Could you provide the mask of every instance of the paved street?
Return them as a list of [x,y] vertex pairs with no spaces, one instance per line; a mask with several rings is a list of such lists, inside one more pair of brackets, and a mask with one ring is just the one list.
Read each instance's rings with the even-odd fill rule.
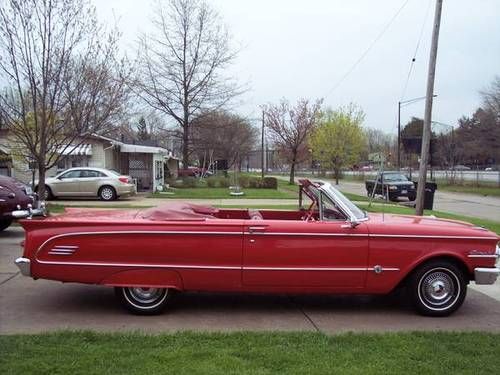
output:
[[172,308],[163,315],[150,317],[133,316],[123,311],[115,299],[112,289],[104,287],[62,283],[43,280],[34,280],[21,276],[12,262],[20,253],[19,243],[24,235],[20,227],[12,227],[0,234],[0,333],[22,333],[47,331],[66,328],[75,329],[93,329],[107,331],[139,330],[149,332],[188,330],[221,331],[254,330],[293,330],[312,331],[317,330],[327,333],[336,333],[348,331],[447,330],[476,330],[500,332],[500,284],[482,288],[493,296],[491,297],[471,288],[463,307],[453,316],[446,318],[427,318],[416,315],[398,296],[380,297],[287,296],[192,293],[178,295]]

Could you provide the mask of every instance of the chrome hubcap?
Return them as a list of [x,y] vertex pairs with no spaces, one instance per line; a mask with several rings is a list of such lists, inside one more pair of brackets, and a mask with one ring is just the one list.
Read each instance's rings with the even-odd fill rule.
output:
[[108,200],[112,198],[113,197],[113,193],[111,189],[107,188],[104,188],[101,194],[104,199]]
[[440,271],[432,272],[426,275],[423,279],[421,283],[421,293],[423,298],[429,303],[436,306],[440,306],[446,304],[454,297],[455,293],[455,285],[451,276],[447,273]]
[[130,295],[137,301],[144,304],[148,304],[154,302],[160,298],[161,298],[162,294],[164,290],[157,288],[140,288],[136,287],[134,288],[129,288]]

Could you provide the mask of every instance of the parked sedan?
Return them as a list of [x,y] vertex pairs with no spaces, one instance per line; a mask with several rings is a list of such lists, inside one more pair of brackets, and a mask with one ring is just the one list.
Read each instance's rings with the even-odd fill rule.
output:
[[13,220],[12,211],[20,209],[27,209],[29,204],[33,205],[35,202],[35,197],[33,194],[31,187],[13,178],[5,176],[0,176],[0,232],[8,227],[9,227]]
[[173,293],[183,291],[368,294],[386,294],[399,287],[405,287],[417,311],[424,315],[445,316],[457,310],[465,299],[468,283],[493,284],[500,272],[495,266],[499,253],[497,233],[463,222],[418,216],[365,213],[328,183],[300,180],[299,208],[305,195],[312,203],[299,209],[291,210],[220,209],[213,207],[177,202],[142,210],[104,210],[72,208],[62,215],[21,221],[26,237],[22,256],[15,261],[23,275],[35,278],[103,285],[116,288],[116,294],[127,309],[138,314],[157,314],[169,304]]
[[[120,197],[134,195],[136,192],[136,187],[131,177],[122,175],[115,171],[99,168],[87,168],[82,167],[78,168],[71,168],[53,177],[45,179],[45,200],[62,197],[98,197],[102,200],[109,201],[116,199]],[[38,186],[34,187],[37,191]]]

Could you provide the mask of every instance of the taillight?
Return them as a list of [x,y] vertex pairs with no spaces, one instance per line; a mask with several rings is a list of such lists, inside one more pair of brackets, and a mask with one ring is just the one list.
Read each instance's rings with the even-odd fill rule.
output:
[[122,177],[124,176],[120,177],[119,176],[119,181],[123,183],[130,183],[130,181],[128,177]]

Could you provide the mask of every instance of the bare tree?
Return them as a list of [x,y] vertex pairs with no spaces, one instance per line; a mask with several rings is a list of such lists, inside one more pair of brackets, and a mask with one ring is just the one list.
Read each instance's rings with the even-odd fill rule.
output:
[[496,76],[490,85],[490,87],[480,93],[482,97],[483,101],[483,105],[484,109],[491,112],[495,115],[497,119],[500,119],[500,76]]
[[214,112],[203,113],[192,120],[192,136],[194,148],[200,161],[205,161],[217,159],[227,160],[229,169],[234,166],[240,171],[242,161],[250,152],[256,144],[258,132],[250,123],[240,116],[223,111],[212,111]]
[[157,1],[152,22],[156,29],[156,34],[141,36],[139,44],[139,55],[138,74],[135,84],[138,94],[152,107],[171,117],[179,127],[182,140],[182,160],[185,167],[188,165],[190,136],[190,126],[192,117],[198,113],[218,109],[225,105],[241,91],[232,79],[223,77],[223,73],[236,56],[230,45],[228,32],[224,27],[218,14],[202,0],[168,0],[166,7],[163,2]]
[[15,141],[14,154],[37,164],[39,180],[39,195],[45,196],[45,171],[57,163],[63,154],[70,152],[81,144],[85,135],[99,132],[110,126],[122,107],[127,94],[124,73],[124,62],[116,62],[118,32],[108,32],[98,23],[94,8],[85,0],[5,0],[0,7],[0,77],[7,87],[0,95],[0,113]]
[[287,100],[282,99],[279,105],[275,105],[269,104],[264,107],[265,125],[270,131],[270,137],[280,153],[285,157],[290,164],[290,184],[294,184],[295,168],[297,164],[307,159],[311,155],[308,151],[308,136],[313,129],[318,119],[322,101],[318,100],[311,105],[308,100],[304,99],[299,100],[296,105],[292,107]]

